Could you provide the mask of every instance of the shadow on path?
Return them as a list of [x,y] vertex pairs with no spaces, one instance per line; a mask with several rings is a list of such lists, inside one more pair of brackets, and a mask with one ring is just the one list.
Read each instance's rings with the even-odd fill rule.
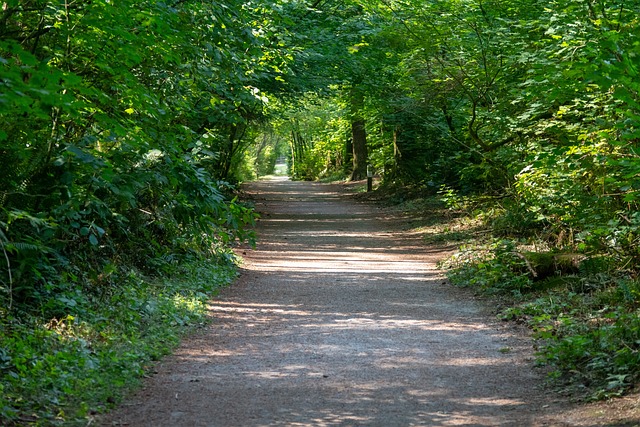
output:
[[490,318],[486,309],[468,297],[460,300],[461,292],[445,284],[434,264],[443,254],[401,234],[396,219],[381,216],[375,207],[355,203],[339,195],[331,185],[275,180],[251,184],[247,188],[262,216],[258,226],[259,242],[256,250],[248,250],[240,279],[210,303],[214,324],[190,339],[165,363],[130,405],[112,417],[125,425],[174,426],[421,426],[570,425],[542,421],[559,407],[541,388],[542,378],[532,367],[530,342],[524,336]]

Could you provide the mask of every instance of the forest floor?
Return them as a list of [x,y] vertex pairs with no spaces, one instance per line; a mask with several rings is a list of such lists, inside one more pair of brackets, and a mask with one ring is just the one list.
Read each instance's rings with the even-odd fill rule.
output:
[[257,229],[259,240],[256,248],[241,250],[244,261],[239,279],[210,302],[212,323],[184,341],[174,354],[159,363],[140,391],[100,421],[99,425],[140,426],[511,426],[639,426],[637,396],[606,403],[587,404],[574,403],[545,386],[545,371],[535,366],[532,341],[526,328],[497,320],[491,302],[448,284],[435,264],[450,254],[452,248],[425,244],[422,236],[407,226],[407,219],[393,210],[353,197],[341,185],[289,181],[276,178],[249,184],[245,190],[262,216]]

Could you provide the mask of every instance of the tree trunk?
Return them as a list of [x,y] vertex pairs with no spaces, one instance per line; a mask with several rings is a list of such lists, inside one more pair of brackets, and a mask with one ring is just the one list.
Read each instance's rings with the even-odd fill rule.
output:
[[352,170],[353,158],[353,154],[352,133],[350,129],[345,135],[345,141],[343,155],[344,159],[343,166],[343,170],[345,174],[349,173],[350,174]]
[[368,158],[365,125],[365,120],[361,115],[361,111],[364,105],[364,93],[355,87],[351,91],[351,121],[352,137],[353,169],[351,177],[352,181],[366,178],[367,170],[367,162]]
[[353,171],[351,176],[351,180],[360,180],[366,178],[367,168],[367,159],[368,155],[366,141],[365,121],[361,118],[357,118],[352,121],[352,135],[353,157]]

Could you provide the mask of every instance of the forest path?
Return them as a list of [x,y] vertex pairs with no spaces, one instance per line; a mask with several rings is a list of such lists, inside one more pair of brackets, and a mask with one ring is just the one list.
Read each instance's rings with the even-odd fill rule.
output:
[[486,426],[574,425],[552,421],[562,408],[552,393],[544,393],[542,375],[533,368],[531,342],[521,330],[495,320],[488,309],[466,292],[446,284],[434,265],[445,253],[422,244],[421,237],[402,232],[402,221],[395,216],[386,217],[374,206],[341,195],[333,185],[273,179],[250,184],[247,189],[262,216],[258,226],[259,242],[256,250],[247,250],[240,279],[211,302],[212,325],[186,340],[176,353],[163,361],[141,391],[106,420],[106,425],[149,426]]

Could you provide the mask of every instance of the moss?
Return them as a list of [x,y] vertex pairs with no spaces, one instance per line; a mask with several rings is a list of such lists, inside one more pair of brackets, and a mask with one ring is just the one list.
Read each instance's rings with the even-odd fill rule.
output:
[[545,279],[552,276],[559,276],[577,274],[580,268],[580,263],[585,259],[585,255],[574,253],[540,252],[523,252],[518,254],[525,262],[533,279],[537,281]]

